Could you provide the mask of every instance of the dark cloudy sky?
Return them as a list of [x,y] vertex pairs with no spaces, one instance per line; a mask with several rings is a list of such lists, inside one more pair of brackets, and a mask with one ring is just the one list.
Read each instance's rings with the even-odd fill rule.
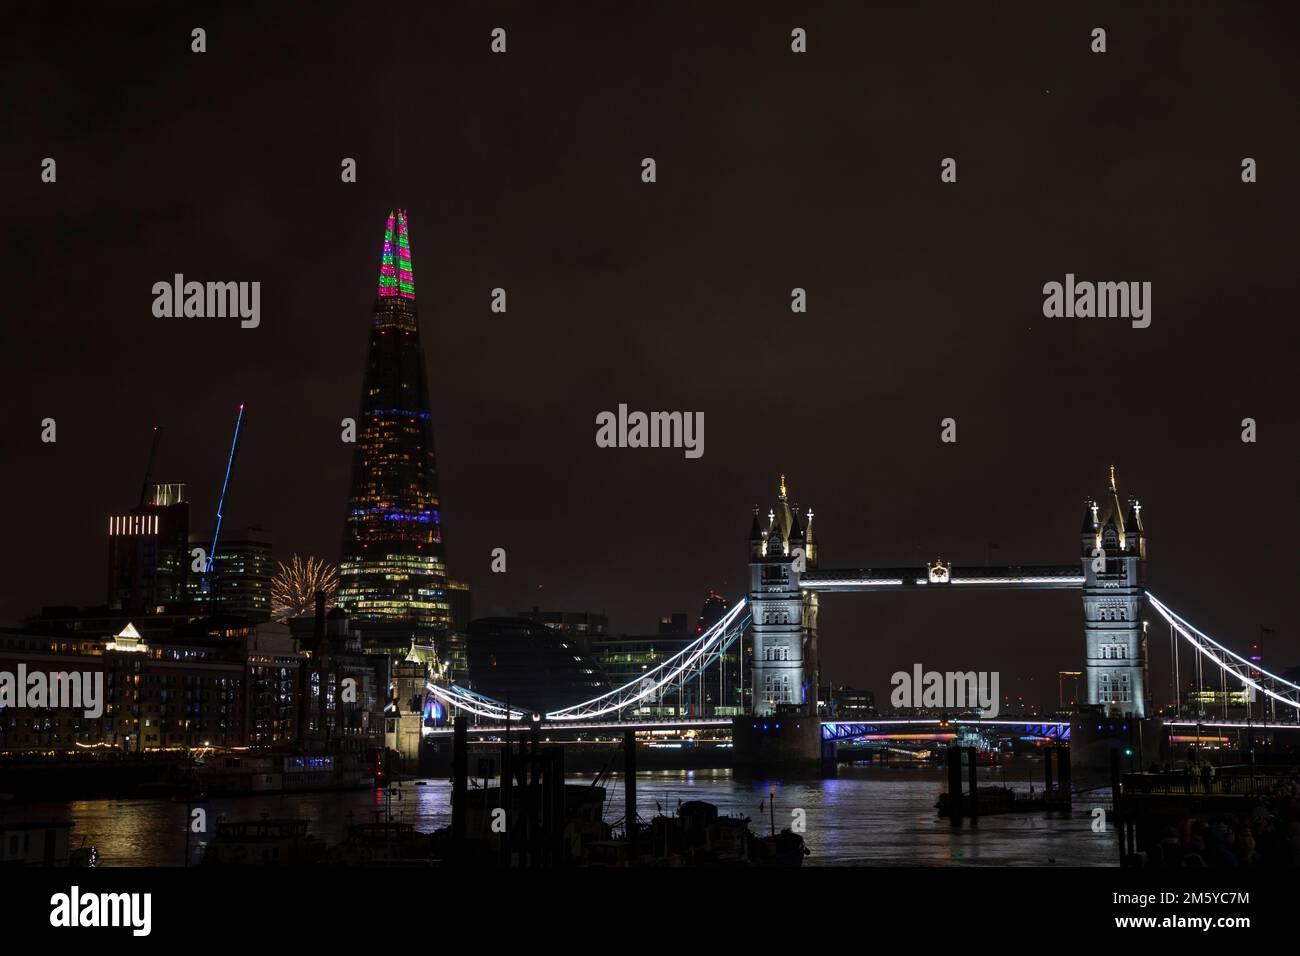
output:
[[[196,526],[210,523],[237,404],[250,412],[226,521],[272,528],[278,552],[338,557],[350,457],[338,423],[357,409],[384,216],[397,203],[409,209],[451,571],[472,583],[477,614],[534,606],[606,610],[615,629],[646,630],[663,611],[696,611],[710,585],[735,598],[747,587],[746,540],[752,504],[770,505],[783,470],[799,503],[816,508],[823,567],[982,560],[1060,563],[1076,559],[1083,497],[1101,494],[1108,465],[1146,506],[1151,590],[1211,633],[1241,648],[1266,624],[1277,629],[1267,663],[1300,665],[1297,469],[1297,14],[1289,4],[1199,5],[1131,13],[1125,4],[926,4],[362,4],[330,18],[263,12],[176,12],[175,5],[15,14],[3,32],[5,250],[0,481],[6,515],[0,619],[15,622],[44,604],[104,601],[106,515],[135,502],[154,422],[166,429],[155,478],[189,482]],[[912,665],[992,669],[1045,682],[1083,661],[1081,606],[1075,593],[834,596],[822,602],[823,676],[884,691],[890,671]],[[705,412],[706,454],[596,448],[594,416],[617,405]],[[1153,282],[1153,323],[1042,318],[1042,285],[1070,272],[1087,279]],[[179,272],[193,279],[262,282],[262,323],[153,317],[151,286]],[[1157,702],[1165,700],[1167,637],[1154,640]],[[508,574],[488,573],[492,548],[508,550]],[[939,161],[957,158],[958,184],[940,184]],[[508,54],[488,52],[494,26],[508,30]],[[342,157],[358,160],[359,183],[340,183]],[[808,289],[807,315],[789,312],[794,286]],[[957,419],[958,443],[940,444],[939,421]],[[1094,26],[1108,29],[1108,53],[1088,51]],[[508,314],[488,311],[495,286],[508,289]],[[808,30],[808,54],[789,52],[793,27]],[[1260,441],[1243,445],[1239,422],[1256,417]],[[43,417],[57,419],[58,444],[39,442]],[[1259,183],[1239,181],[1244,156],[1258,160]],[[39,182],[43,157],[57,159],[57,184]],[[192,27],[207,29],[207,53],[190,53]],[[645,156],[658,160],[658,183],[639,181]]]

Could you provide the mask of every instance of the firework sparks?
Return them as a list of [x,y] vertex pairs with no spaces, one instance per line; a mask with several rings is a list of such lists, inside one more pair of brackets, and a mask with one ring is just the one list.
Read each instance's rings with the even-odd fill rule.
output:
[[273,617],[280,619],[296,617],[314,613],[316,592],[321,591],[325,592],[327,609],[333,607],[338,581],[335,567],[311,556],[305,561],[295,553],[287,567],[283,562],[278,563],[279,570],[272,582],[272,599]]

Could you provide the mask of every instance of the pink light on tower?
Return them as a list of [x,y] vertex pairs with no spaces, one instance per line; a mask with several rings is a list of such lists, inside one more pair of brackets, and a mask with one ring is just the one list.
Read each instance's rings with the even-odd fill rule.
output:
[[397,294],[397,276],[394,264],[395,215],[390,211],[386,225],[379,278],[378,293],[379,297],[390,297]]
[[400,209],[390,213],[386,225],[378,287],[378,295],[382,298],[398,296],[409,299],[415,298],[412,260],[410,246],[408,222],[405,211]]

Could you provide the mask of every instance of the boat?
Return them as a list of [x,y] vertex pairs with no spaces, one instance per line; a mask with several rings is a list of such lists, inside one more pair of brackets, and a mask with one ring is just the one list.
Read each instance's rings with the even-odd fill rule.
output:
[[330,864],[354,866],[433,865],[436,861],[432,834],[418,832],[412,823],[389,820],[351,825],[343,842],[329,848],[322,861]]
[[[977,790],[977,813],[983,815],[1016,812],[1031,812],[1046,809],[1046,801],[1040,796],[1030,797],[1018,795],[1011,788],[1000,786],[979,786]],[[949,793],[945,792],[940,794],[935,806],[941,817],[949,816],[951,808],[951,798]],[[963,805],[967,807],[970,798],[968,794],[963,794]]]
[[[508,817],[501,815],[507,801],[499,787],[477,788],[466,793],[465,820],[466,845],[458,849],[454,846],[451,826],[441,828],[433,834],[435,853],[441,860],[456,856],[464,859],[473,859],[485,865],[500,861],[508,845],[513,857],[521,861],[528,853],[535,852],[522,837],[506,844],[505,819],[523,822],[530,798],[527,785],[514,785],[510,791],[510,812]],[[586,847],[595,842],[611,840],[611,826],[602,819],[606,790],[601,786],[568,783],[563,786],[561,813],[556,822],[554,851],[556,865],[577,865],[587,863]],[[544,800],[540,788],[534,795],[537,800]]]
[[88,838],[83,836],[82,843],[78,848],[70,850],[68,863],[69,867],[86,868],[94,868],[98,862],[98,853],[96,847],[88,842]]
[[325,847],[308,832],[311,821],[295,818],[274,819],[264,816],[256,821],[219,821],[215,838],[208,843],[202,862],[206,865],[291,865],[317,863],[323,858]]
[[0,868],[11,866],[26,867],[94,867],[99,857],[96,849],[84,836],[80,847],[72,849],[69,842],[74,824],[70,821],[53,819],[47,821],[15,822],[0,822]]
[[657,866],[734,867],[765,866],[801,866],[809,851],[802,836],[787,829],[761,837],[752,832],[749,817],[720,815],[715,805],[699,800],[682,803],[674,816],[659,815],[652,818],[648,833],[643,838],[650,851],[640,857],[639,863]]
[[244,794],[316,791],[374,787],[376,780],[376,764],[373,758],[362,753],[342,752],[333,754],[307,755],[285,754],[249,754],[208,756],[194,771],[192,786],[195,790],[216,796],[227,796]]
[[630,866],[630,847],[626,840],[609,839],[592,841],[586,845],[586,865],[590,867],[603,868],[624,868]]
[[805,857],[811,854],[802,837],[787,828],[778,833],[764,837],[751,837],[750,854],[754,866],[801,867]]

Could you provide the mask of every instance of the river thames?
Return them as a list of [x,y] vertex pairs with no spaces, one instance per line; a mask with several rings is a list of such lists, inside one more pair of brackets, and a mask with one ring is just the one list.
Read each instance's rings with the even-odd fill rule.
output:
[[[1114,831],[1093,832],[1093,807],[1109,808],[1109,793],[1099,790],[1076,797],[1073,812],[989,815],[955,829],[933,807],[945,781],[942,770],[845,766],[838,779],[776,783],[774,812],[768,809],[769,781],[736,779],[729,770],[653,771],[638,773],[638,809],[642,820],[657,813],[672,814],[680,801],[701,800],[716,804],[720,813],[751,817],[755,832],[767,833],[773,817],[777,830],[789,826],[802,809],[809,855],[804,865],[933,866],[1115,866],[1119,858]],[[106,799],[9,806],[5,818],[31,820],[56,818],[73,822],[71,846],[81,846],[83,839],[97,848],[101,866],[182,866],[186,855],[186,804],[154,799]],[[354,790],[212,799],[203,804],[211,821],[293,817],[311,820],[311,834],[328,844],[342,840],[350,824],[383,819],[385,800],[382,790]],[[449,825],[451,786],[447,779],[403,782],[390,801],[392,817],[427,832]],[[622,780],[606,780],[605,820],[620,821],[623,814]],[[1017,768],[1020,780],[1007,779],[1006,784],[1027,795],[1030,785],[1025,773],[1036,765]],[[980,768],[980,785],[1002,784],[1001,770]],[[190,845],[192,863],[201,858],[204,837],[193,835]],[[592,775],[572,775],[570,783],[591,784]]]

